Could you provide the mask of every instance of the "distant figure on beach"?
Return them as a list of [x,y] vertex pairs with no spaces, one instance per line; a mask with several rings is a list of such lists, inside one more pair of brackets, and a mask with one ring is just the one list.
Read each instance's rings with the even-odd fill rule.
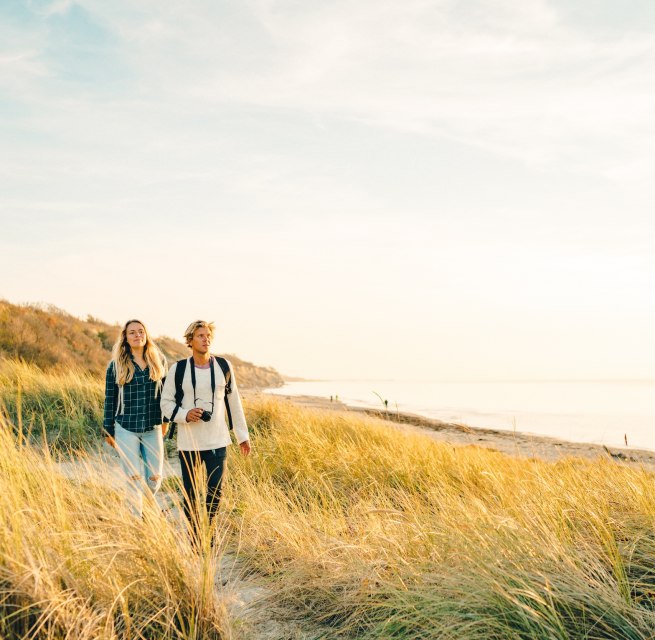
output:
[[389,410],[388,409],[388,401],[386,398],[384,401],[385,411]]
[[106,372],[105,396],[103,430],[106,442],[117,450],[123,470],[127,478],[128,498],[132,512],[139,518],[142,514],[144,494],[154,495],[161,485],[164,453],[163,438],[165,434],[160,407],[160,395],[166,371],[165,357],[151,339],[144,324],[138,320],[128,320],[123,327],[112,351],[112,357]]
[[184,508],[193,530],[197,533],[203,520],[198,494],[205,494],[205,507],[211,524],[217,512],[220,500],[228,444],[232,443],[225,414],[226,410],[242,454],[247,456],[251,450],[247,425],[236,383],[233,369],[227,360],[211,355],[210,347],[214,334],[214,323],[198,320],[190,324],[184,334],[186,344],[192,351],[191,358],[179,361],[171,367],[164,386],[161,401],[162,413],[179,426],[177,442],[184,489]]

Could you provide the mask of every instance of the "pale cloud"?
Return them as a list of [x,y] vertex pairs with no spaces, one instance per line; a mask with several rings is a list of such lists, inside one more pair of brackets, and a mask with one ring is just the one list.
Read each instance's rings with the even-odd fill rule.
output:
[[[562,9],[542,0],[476,2],[372,0],[292,3],[270,0],[184,2],[79,0],[33,3],[35,21],[0,23],[0,89],[5,93],[1,208],[4,234],[0,267],[22,269],[24,277],[5,286],[0,296],[51,301],[73,311],[114,318],[146,303],[156,316],[168,292],[158,282],[147,301],[120,293],[131,273],[130,260],[117,260],[116,248],[137,253],[144,232],[153,244],[139,254],[151,264],[163,264],[188,243],[188,229],[199,229],[220,251],[231,275],[224,294],[236,302],[225,327],[239,353],[299,374],[310,375],[338,369],[354,347],[372,356],[369,364],[349,361],[363,376],[404,359],[425,377],[447,377],[450,370],[489,376],[520,333],[519,347],[551,326],[573,326],[565,344],[532,345],[534,355],[557,346],[559,353],[585,343],[590,324],[598,334],[589,348],[598,350],[614,325],[646,332],[651,306],[644,294],[655,282],[652,242],[654,59],[653,38],[646,30],[586,29],[565,19]],[[203,302],[202,315],[219,314],[218,302],[206,300],[205,285],[178,280],[173,288]],[[106,36],[101,53],[89,35],[60,60],[63,32],[74,45],[84,25]],[[158,318],[165,334],[184,324],[185,305]],[[518,370],[540,375],[518,348],[511,356]],[[100,281],[113,291],[88,308]],[[642,351],[625,356],[641,372]],[[81,76],[67,74],[78,62],[90,65]],[[308,351],[287,349],[302,336]],[[576,363],[564,366],[590,376],[593,372]],[[5,251],[8,237],[21,248]],[[27,249],[38,250],[39,265]]]
[[73,0],[27,0],[26,3],[30,10],[42,17],[48,17],[54,15],[66,13],[70,9],[73,4]]
[[[413,134],[429,135],[476,147],[486,152],[548,167],[566,165],[570,171],[600,175],[615,180],[644,181],[652,178],[651,154],[655,152],[655,139],[643,133],[651,129],[655,98],[649,89],[655,79],[655,51],[651,35],[611,33],[600,39],[563,23],[552,5],[540,0],[473,3],[415,1],[401,4],[391,0],[292,5],[271,1],[199,5],[193,12],[186,3],[79,1],[92,17],[122,40],[124,57],[137,74],[141,100],[155,104],[161,98],[185,112],[238,104],[330,116]],[[53,3],[64,12],[66,3]]]
[[[446,138],[496,154],[547,167],[566,163],[571,171],[596,174],[622,181],[626,163],[636,167],[629,179],[652,177],[649,155],[655,151],[653,140],[642,133],[650,128],[655,99],[648,89],[653,83],[655,52],[651,35],[613,33],[601,38],[563,23],[551,4],[540,1],[520,2],[504,1],[466,4],[449,2],[337,2],[324,5],[309,3],[292,6],[279,2],[254,2],[220,7],[206,5],[204,14],[187,11],[187,5],[169,4],[163,13],[152,4],[142,4],[140,17],[87,0],[85,5],[118,31],[133,48],[133,58],[155,90],[203,105],[244,104],[340,117],[385,128]],[[232,21],[243,28],[245,42],[229,31]],[[133,21],[116,18],[128,15]]]
[[[269,2],[259,16],[275,42],[281,43],[276,67],[246,80],[222,75],[213,89],[215,97],[318,112],[330,112],[412,132],[444,136],[503,155],[510,155],[528,162],[550,164],[566,161],[574,170],[618,175],[613,169],[634,152],[635,144],[649,153],[655,150],[652,140],[644,140],[643,128],[650,128],[655,99],[651,91],[655,56],[652,37],[627,38],[620,35],[596,41],[557,22],[554,10],[538,3],[485,3],[485,13],[472,26],[459,21],[456,13],[427,9],[425,4],[404,5],[379,3],[356,7],[354,15],[350,3],[307,15],[276,13]],[[600,145],[617,145],[611,154],[588,152],[588,139]],[[211,100],[211,85],[197,88],[199,95]],[[645,161],[640,170],[652,176]]]
[[34,31],[13,27],[6,23],[0,23],[0,91],[4,92],[6,97],[13,100],[24,99],[28,104],[32,101],[36,94],[35,85],[48,74],[48,62],[41,56],[45,43],[43,35],[40,30]]

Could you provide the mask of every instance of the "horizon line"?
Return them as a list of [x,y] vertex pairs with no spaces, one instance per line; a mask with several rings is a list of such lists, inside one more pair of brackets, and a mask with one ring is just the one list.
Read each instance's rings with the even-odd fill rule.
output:
[[515,378],[489,379],[480,378],[464,379],[439,379],[417,378],[368,378],[364,377],[352,378],[304,378],[300,376],[287,376],[281,374],[283,378],[296,378],[289,380],[285,379],[285,383],[302,382],[400,382],[439,383],[443,384],[462,383],[476,384],[481,383],[558,383],[562,382],[573,383],[655,383],[655,378],[531,378],[519,379]]

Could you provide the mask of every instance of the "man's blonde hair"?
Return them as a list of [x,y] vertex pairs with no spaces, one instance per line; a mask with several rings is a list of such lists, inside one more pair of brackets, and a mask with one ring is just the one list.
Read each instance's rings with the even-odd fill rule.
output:
[[215,326],[213,322],[209,322],[202,320],[196,320],[189,325],[185,331],[184,336],[187,346],[191,347],[191,344],[195,331],[200,328],[207,328],[209,331],[211,337],[213,337]]

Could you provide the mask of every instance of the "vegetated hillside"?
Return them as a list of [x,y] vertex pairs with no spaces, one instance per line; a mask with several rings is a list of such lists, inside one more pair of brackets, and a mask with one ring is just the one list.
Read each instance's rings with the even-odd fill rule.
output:
[[64,369],[77,368],[99,374],[105,369],[108,361],[108,355],[119,329],[92,318],[82,321],[53,306],[15,305],[0,300],[0,356],[18,358],[37,365],[43,369],[60,368]]
[[[111,349],[121,328],[88,315],[86,322],[52,305],[15,305],[0,299],[0,357],[18,358],[46,370],[55,369],[77,369],[97,375],[103,374],[109,360]],[[259,367],[230,354],[230,359],[234,366],[237,380],[240,387],[277,387],[283,384],[283,377],[273,369]],[[188,347],[168,336],[155,339],[170,363],[190,355]]]

